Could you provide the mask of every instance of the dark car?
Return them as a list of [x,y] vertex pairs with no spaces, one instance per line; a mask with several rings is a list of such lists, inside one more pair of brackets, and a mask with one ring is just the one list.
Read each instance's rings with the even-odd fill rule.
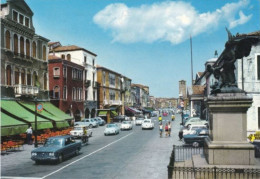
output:
[[121,122],[125,120],[126,116],[124,115],[117,115],[119,116],[115,116],[113,119],[113,122]]
[[53,162],[51,161],[61,162],[66,158],[67,158],[73,155],[78,155],[81,148],[82,143],[80,142],[75,141],[72,136],[68,135],[66,136],[61,136],[51,137],[46,140],[43,146],[33,150],[32,152],[31,150],[31,159],[35,161],[36,165],[37,164],[42,161],[48,161]]
[[209,131],[208,133],[208,129],[204,129],[200,128],[195,130],[194,129],[193,133],[188,134],[183,136],[184,142],[187,144],[191,144],[195,147],[203,146],[204,144],[204,139],[208,137]]

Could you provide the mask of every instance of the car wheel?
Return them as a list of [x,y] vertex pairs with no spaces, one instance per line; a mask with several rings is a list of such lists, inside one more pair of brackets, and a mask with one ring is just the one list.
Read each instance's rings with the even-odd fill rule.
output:
[[63,155],[61,154],[59,154],[58,159],[58,163],[61,163],[63,160]]
[[197,142],[193,142],[192,146],[195,147],[199,147],[199,143]]
[[92,128],[94,126],[91,124],[90,123],[89,128]]
[[76,149],[75,154],[76,156],[79,155],[79,149]]

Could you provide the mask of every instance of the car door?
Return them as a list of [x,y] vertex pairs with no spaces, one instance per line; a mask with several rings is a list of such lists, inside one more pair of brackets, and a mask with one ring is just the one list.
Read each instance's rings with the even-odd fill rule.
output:
[[66,157],[68,157],[74,154],[75,151],[74,146],[74,142],[73,141],[70,137],[65,139],[64,155],[66,155]]

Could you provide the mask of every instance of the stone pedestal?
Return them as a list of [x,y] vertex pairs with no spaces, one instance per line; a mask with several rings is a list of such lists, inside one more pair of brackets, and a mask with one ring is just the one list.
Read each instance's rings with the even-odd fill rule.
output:
[[209,110],[209,118],[210,134],[206,141],[205,153],[206,159],[210,165],[253,165],[255,160],[254,157],[254,146],[247,141],[247,111],[249,107],[251,107],[252,102],[252,98],[248,96],[244,93],[222,93],[215,96],[210,96],[207,101],[207,105]]

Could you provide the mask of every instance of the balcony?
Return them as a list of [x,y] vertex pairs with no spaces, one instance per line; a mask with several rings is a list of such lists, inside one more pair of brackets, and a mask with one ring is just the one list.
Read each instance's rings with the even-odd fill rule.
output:
[[86,80],[84,84],[86,89],[87,88],[91,85],[91,80]]
[[39,89],[38,87],[25,85],[19,84],[18,84],[14,85],[15,96],[16,95],[35,95],[39,93]]
[[120,100],[104,100],[103,103],[105,105],[122,105],[122,101]]
[[98,82],[93,82],[93,88],[98,88]]

